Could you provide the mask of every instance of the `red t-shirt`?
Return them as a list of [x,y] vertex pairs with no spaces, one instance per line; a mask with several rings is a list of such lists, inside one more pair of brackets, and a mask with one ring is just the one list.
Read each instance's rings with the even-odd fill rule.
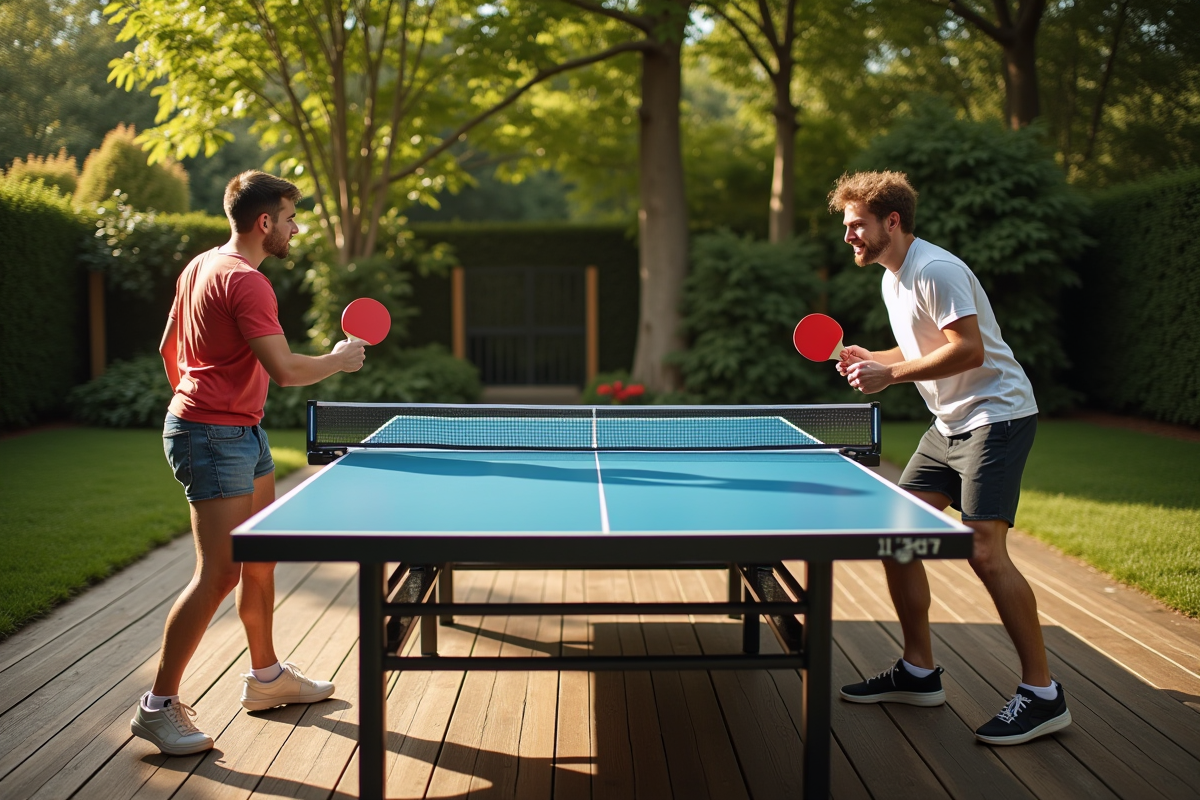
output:
[[283,333],[278,318],[277,300],[269,279],[239,255],[222,253],[214,249],[196,257],[180,274],[170,316],[176,323],[177,356],[180,379],[169,407],[170,412],[181,419],[202,423],[228,425],[255,425],[261,421],[270,378],[268,374],[247,343],[249,339]]

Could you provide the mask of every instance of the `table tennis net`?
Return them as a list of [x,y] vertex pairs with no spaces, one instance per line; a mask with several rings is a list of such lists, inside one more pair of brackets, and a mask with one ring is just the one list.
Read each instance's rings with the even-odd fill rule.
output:
[[372,404],[310,401],[308,408],[308,440],[310,461],[322,453],[334,457],[349,448],[505,449],[518,450],[651,450],[851,449],[859,452],[879,454],[879,413],[877,404],[784,406],[543,406]]

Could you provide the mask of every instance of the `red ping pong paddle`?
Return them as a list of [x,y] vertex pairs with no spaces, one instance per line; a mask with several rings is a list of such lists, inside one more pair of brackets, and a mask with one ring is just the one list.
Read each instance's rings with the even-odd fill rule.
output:
[[341,318],[342,330],[353,340],[360,340],[370,345],[378,345],[387,335],[391,326],[391,314],[383,304],[371,298],[360,298],[351,302],[345,309]]
[[841,326],[828,315],[813,313],[803,318],[796,326],[793,336],[794,345],[800,354],[812,361],[838,360],[843,349],[843,332]]

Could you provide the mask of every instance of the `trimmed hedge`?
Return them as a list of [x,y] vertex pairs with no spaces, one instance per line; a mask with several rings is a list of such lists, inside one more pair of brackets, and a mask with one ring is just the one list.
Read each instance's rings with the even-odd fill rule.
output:
[[0,350],[0,429],[25,426],[61,413],[69,389],[86,377],[86,319],[85,280],[77,260],[78,246],[87,229],[61,194],[39,182],[4,182],[0,182],[0,239],[6,248],[0,268],[0,338],[5,344]]
[[[441,242],[451,246],[456,262],[465,267],[546,266],[594,266],[598,267],[599,370],[606,372],[631,368],[638,329],[640,289],[637,242],[626,227],[619,225],[505,222],[501,223],[420,223],[409,226],[416,239],[430,247]],[[413,304],[422,311],[409,325],[413,344],[436,343],[451,346],[451,288],[448,276],[413,277]]]
[[1097,242],[1078,267],[1083,286],[1068,297],[1064,314],[1070,322],[1070,344],[1076,363],[1071,382],[1086,393],[1089,405],[1115,412],[1200,427],[1200,169],[1169,173],[1103,192],[1094,199],[1089,233]]

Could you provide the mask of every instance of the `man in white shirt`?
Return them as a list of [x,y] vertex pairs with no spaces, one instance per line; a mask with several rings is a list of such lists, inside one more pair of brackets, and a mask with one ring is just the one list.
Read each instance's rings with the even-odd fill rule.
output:
[[[1007,531],[1015,522],[1021,475],[1036,432],[1037,408],[1029,381],[1004,340],[985,292],[967,264],[949,252],[913,235],[917,195],[902,172],[863,172],[843,175],[830,195],[830,211],[844,213],[845,237],[859,266],[876,263],[883,265],[882,292],[898,347],[876,353],[852,344],[842,352],[837,368],[851,386],[868,395],[901,382],[914,382],[935,418],[903,473],[900,486],[941,511],[949,505],[961,511],[963,522],[974,530],[974,554],[969,562],[990,594],[1021,661],[1022,678],[1016,693],[997,716],[975,731],[978,739],[991,744],[1019,744],[1066,727],[1072,721],[1061,685],[1051,679],[1034,594],[1006,550]],[[938,706],[946,700],[934,658],[928,619],[930,592],[926,572],[920,559],[906,564],[884,560],[885,574],[905,639],[902,658],[878,676],[841,688],[844,700],[863,703],[898,702],[921,706]]]

